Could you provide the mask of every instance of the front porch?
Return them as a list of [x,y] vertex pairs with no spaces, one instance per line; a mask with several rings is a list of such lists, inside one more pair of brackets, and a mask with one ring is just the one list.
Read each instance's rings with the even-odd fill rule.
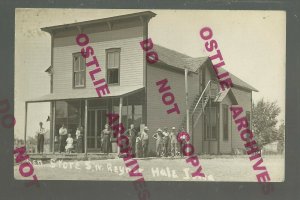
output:
[[[144,88],[136,90],[127,92],[117,96],[111,96],[100,98],[56,99],[51,99],[40,101],[39,100],[26,102],[25,113],[25,142],[27,153],[37,159],[49,159],[53,158],[64,159],[83,159],[90,158],[101,159],[114,158],[118,152],[115,138],[112,138],[112,147],[109,155],[102,153],[101,142],[101,134],[107,121],[107,113],[118,113],[120,117],[119,122],[123,124],[126,129],[130,124],[134,124],[137,129],[139,129],[140,125],[146,123],[145,110],[145,95]],[[28,106],[29,103],[37,103],[40,102],[49,102],[50,104],[49,118],[50,122],[50,126],[49,130],[45,135],[44,150],[44,154],[37,154],[37,137],[35,133],[27,132],[27,123],[33,123],[38,124],[38,122],[34,122],[27,118]],[[74,141],[74,150],[72,154],[59,153],[59,130],[61,127],[63,123],[67,129],[68,134],[70,134]],[[81,149],[76,148],[77,142],[75,133],[78,127],[82,127],[83,133],[83,137]]]

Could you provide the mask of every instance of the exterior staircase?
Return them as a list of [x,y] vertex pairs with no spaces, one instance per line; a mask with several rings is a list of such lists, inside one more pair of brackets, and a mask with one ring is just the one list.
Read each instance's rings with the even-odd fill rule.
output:
[[[190,132],[192,131],[195,126],[196,128],[197,123],[198,123],[201,116],[205,111],[205,108],[210,99],[214,100],[215,98],[219,93],[218,83],[216,81],[210,80],[206,85],[204,90],[203,90],[201,94],[197,95],[194,99],[193,103],[190,105],[189,112],[189,117],[190,121],[189,124],[189,128]],[[187,130],[186,123],[186,113],[183,118],[181,123],[180,128],[184,128],[184,130]]]

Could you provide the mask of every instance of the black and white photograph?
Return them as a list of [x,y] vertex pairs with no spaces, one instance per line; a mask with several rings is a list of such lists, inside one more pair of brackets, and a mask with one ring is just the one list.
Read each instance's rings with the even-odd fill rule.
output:
[[[116,9],[65,9],[43,8],[16,8],[15,15],[14,115],[17,120],[14,129],[14,178],[18,180],[53,180],[130,181],[138,179],[146,181],[200,181],[223,182],[285,182],[285,134],[286,12],[266,10],[218,10]],[[27,164],[19,164],[26,158]]]

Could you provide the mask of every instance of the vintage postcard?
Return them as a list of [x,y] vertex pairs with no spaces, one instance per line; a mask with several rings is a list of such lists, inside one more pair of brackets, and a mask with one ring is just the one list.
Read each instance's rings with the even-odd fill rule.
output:
[[286,13],[282,11],[196,10],[74,9],[33,9],[17,8],[15,12],[15,117],[19,122],[15,124],[14,169],[15,180],[31,180],[32,185],[41,180],[156,181],[205,181],[228,182],[283,182],[285,178],[285,107]]

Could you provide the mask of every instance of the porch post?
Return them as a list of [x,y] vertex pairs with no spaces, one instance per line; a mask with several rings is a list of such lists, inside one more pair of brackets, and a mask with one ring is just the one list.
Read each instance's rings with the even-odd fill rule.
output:
[[88,101],[89,100],[85,99],[85,111],[84,126],[84,152],[87,157],[87,115],[88,111],[87,113],[88,105]]
[[29,103],[25,102],[25,120],[24,133],[25,131],[24,137],[25,149],[27,146],[26,142],[27,132],[27,118],[28,104]]
[[[186,105],[186,129],[187,133],[191,134],[189,130],[189,112],[188,97],[188,81],[187,77],[188,73],[188,69],[186,67],[185,69],[185,97],[186,103],[185,101]],[[192,134],[193,136],[193,133]],[[192,141],[193,143],[193,140]]]
[[[122,111],[123,97],[120,97],[119,108],[119,124],[123,123],[122,122]],[[118,155],[120,154],[120,150],[119,146],[117,145],[117,151]],[[117,143],[118,145],[118,143],[119,142],[117,140]],[[117,138],[117,139],[118,140],[118,137]]]
[[55,130],[56,122],[55,124],[56,110],[56,101],[54,101],[50,104],[52,104],[52,112],[50,116],[51,117],[52,127],[52,132],[51,134],[53,135],[52,142],[52,150],[54,155],[55,151]]

